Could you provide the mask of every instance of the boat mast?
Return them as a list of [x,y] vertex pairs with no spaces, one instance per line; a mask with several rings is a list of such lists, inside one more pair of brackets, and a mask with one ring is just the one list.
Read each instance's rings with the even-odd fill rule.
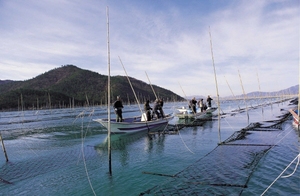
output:
[[111,126],[110,122],[111,118],[110,105],[110,71],[110,50],[109,33],[109,10],[108,5],[106,10],[107,14],[107,44],[108,62],[108,100],[107,104],[108,120],[108,128],[107,126],[108,131],[108,135],[107,139],[108,143],[108,152],[109,170],[109,174],[112,175],[111,160],[111,137],[110,139],[111,133]]
[[219,98],[218,85],[217,80],[215,67],[214,60],[213,52],[212,41],[210,29],[210,26],[209,28],[210,44],[212,59],[212,63],[214,70],[214,75],[216,88],[217,96],[218,112],[218,125],[219,139],[219,143],[221,143],[220,125],[220,103]]

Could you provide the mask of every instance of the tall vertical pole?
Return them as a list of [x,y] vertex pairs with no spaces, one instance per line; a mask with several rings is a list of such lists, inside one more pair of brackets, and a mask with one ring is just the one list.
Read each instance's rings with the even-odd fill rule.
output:
[[[236,102],[238,102],[238,101],[231,88],[225,76],[224,77],[229,88],[232,94],[234,99],[235,99]],[[238,105],[239,109],[240,109],[239,103]]]
[[158,99],[158,98],[151,83],[147,73],[145,70],[145,73],[147,77],[151,88],[154,94],[156,99]]
[[242,87],[244,98],[244,102],[246,106],[247,117],[248,121],[248,126],[249,124],[249,118],[248,107],[246,101],[246,96],[243,85],[241,77],[239,70],[238,70],[240,81]]
[[217,80],[215,67],[214,60],[213,50],[212,41],[210,29],[209,27],[210,44],[212,59],[212,63],[214,71],[214,75],[216,88],[217,96],[218,112],[218,127],[219,139],[219,143],[221,143],[220,125],[220,103],[219,98],[218,85]]
[[299,88],[298,91],[298,131],[300,137],[300,126],[299,122],[300,118],[300,101],[299,103],[300,99],[300,68],[298,71],[299,76],[298,74],[299,81],[298,88]]
[[[257,76],[259,88],[259,92],[260,100],[262,100],[261,90],[259,76],[258,75],[258,71],[257,73]],[[263,106],[262,108],[262,115],[264,113]]]
[[107,104],[108,118],[108,152],[109,170],[109,174],[112,175],[111,160],[111,137],[110,139],[111,133],[111,126],[110,122],[111,118],[110,105],[110,71],[110,50],[109,33],[109,10],[108,6],[106,10],[107,12],[107,43],[108,61],[108,100]]
[[6,162],[8,162],[8,158],[4,144],[1,133],[0,131],[0,138],[2,146],[2,148],[6,158]]

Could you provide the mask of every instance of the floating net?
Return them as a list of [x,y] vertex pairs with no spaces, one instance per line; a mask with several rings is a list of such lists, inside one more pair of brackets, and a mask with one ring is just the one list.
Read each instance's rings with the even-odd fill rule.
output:
[[230,195],[233,193],[237,193],[234,195],[241,195],[243,191],[247,186],[249,180],[256,167],[260,160],[270,148],[276,145],[275,143],[277,134],[273,133],[282,131],[282,124],[290,115],[287,113],[281,116],[280,116],[278,120],[255,123],[251,123],[247,127],[235,132],[227,139],[221,143],[212,151],[188,167],[174,175],[167,175],[171,178],[168,182],[156,186],[139,194],[141,195]]

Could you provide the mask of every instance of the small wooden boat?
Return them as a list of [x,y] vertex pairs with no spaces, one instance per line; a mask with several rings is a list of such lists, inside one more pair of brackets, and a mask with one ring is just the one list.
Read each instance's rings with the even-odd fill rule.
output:
[[298,110],[295,110],[291,109],[288,111],[292,114],[294,123],[295,124],[298,126],[299,126],[299,117]]
[[218,108],[214,107],[210,107],[205,110],[206,111],[201,112],[200,108],[197,108],[197,109],[196,113],[192,112],[193,111],[189,108],[188,108],[183,107],[176,110],[180,111],[174,115],[178,117],[179,118],[190,118],[206,120],[207,119],[211,119],[212,115],[212,113]]
[[[139,116],[127,118],[124,118],[122,122],[116,122],[116,119],[111,119],[110,121],[111,129],[111,133],[120,134],[129,133],[133,133],[145,131],[152,132],[159,131],[163,131],[167,126],[170,120],[174,118],[174,116],[170,114],[165,116],[165,118],[158,118],[160,119],[155,118],[150,121],[146,121],[144,117],[146,117],[144,113],[143,116]],[[94,121],[98,122],[102,125],[107,128],[108,126],[108,119],[94,119]]]

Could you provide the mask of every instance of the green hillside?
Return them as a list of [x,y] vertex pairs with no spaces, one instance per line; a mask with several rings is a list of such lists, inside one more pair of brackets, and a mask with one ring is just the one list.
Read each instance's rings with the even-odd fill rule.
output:
[[[66,65],[55,69],[51,70],[32,79],[24,81],[4,81],[0,82],[0,110],[14,110],[22,108],[24,109],[59,108],[66,107],[94,105],[107,104],[107,76],[90,71],[81,69],[73,65]],[[111,79],[111,103],[117,95],[121,95],[124,103],[136,103],[135,99],[129,83],[127,77],[123,76],[113,76]],[[147,99],[152,100],[156,99],[150,85],[142,81],[130,78],[131,82],[140,102],[143,102]],[[183,100],[183,98],[172,92],[166,89],[153,85],[154,90],[158,96],[166,101]]]

